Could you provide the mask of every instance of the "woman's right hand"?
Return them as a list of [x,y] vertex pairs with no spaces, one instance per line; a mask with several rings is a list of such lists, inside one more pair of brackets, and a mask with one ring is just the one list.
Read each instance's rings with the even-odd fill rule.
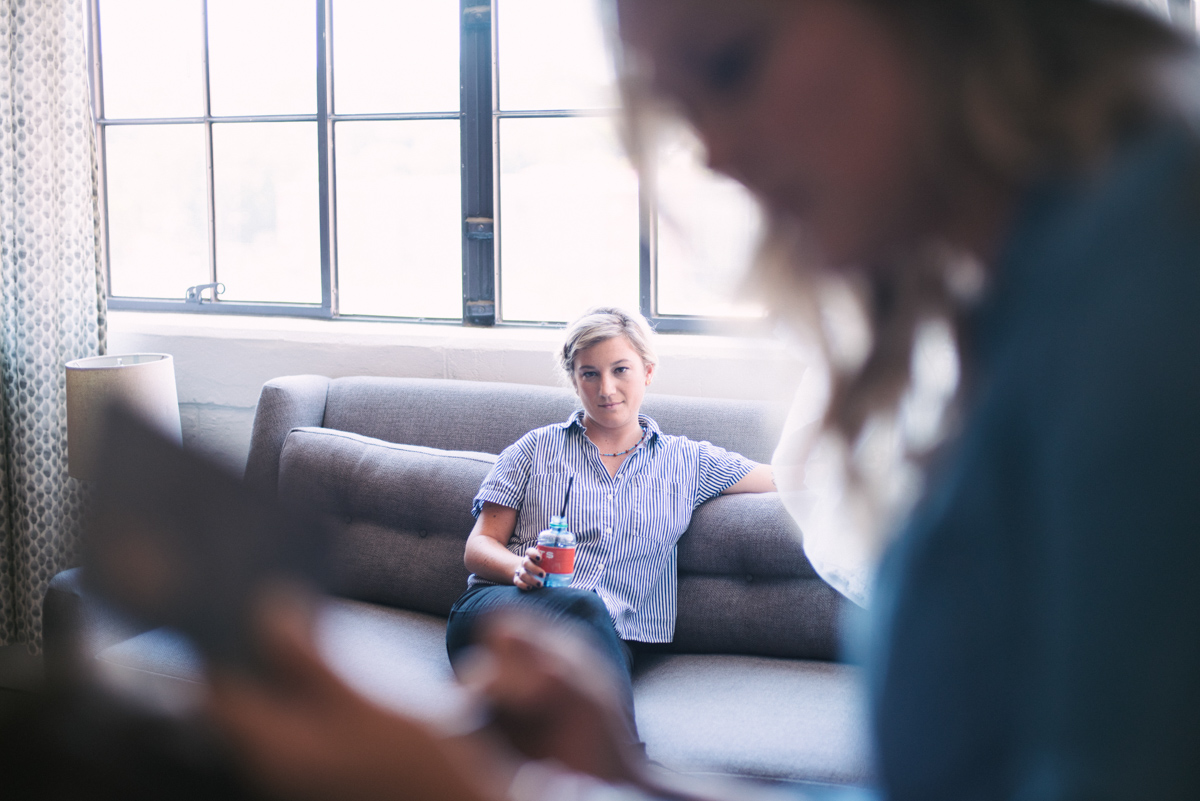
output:
[[543,586],[546,571],[540,566],[542,556],[537,547],[531,547],[526,550],[525,558],[514,572],[513,584],[523,591],[527,591]]

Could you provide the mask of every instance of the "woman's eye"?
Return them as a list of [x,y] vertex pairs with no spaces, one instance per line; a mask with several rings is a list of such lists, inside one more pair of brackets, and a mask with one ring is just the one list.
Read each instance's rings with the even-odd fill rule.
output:
[[757,36],[747,36],[728,43],[712,52],[701,64],[704,81],[711,90],[718,93],[730,93],[744,87],[756,66],[760,45]]
[[619,367],[614,371],[618,374],[621,374],[627,372],[629,368],[624,366],[620,367]]

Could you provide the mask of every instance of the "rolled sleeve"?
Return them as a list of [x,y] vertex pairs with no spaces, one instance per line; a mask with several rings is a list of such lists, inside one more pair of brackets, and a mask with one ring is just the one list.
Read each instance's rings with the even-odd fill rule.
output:
[[720,494],[746,476],[756,467],[757,463],[737,453],[728,451],[707,441],[697,442],[698,450],[698,475],[697,490],[693,505],[698,506],[702,503]]
[[481,513],[484,502],[488,502],[514,509],[521,509],[532,466],[535,442],[534,432],[529,432],[515,443],[502,451],[492,469],[482,483],[479,491],[473,501],[471,512],[477,518]]

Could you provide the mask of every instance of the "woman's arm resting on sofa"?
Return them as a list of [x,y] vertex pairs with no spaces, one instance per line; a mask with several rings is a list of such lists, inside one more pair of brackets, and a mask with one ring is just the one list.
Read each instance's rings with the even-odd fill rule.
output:
[[484,502],[482,510],[466,543],[464,563],[468,570],[489,581],[505,584],[511,583],[525,591],[540,586],[546,572],[538,566],[540,555],[534,548],[528,550],[524,558],[508,550],[507,545],[516,527],[517,510],[490,502]]
[[772,467],[765,464],[760,464],[749,473],[737,482],[724,490],[722,494],[753,493],[775,492],[777,488],[774,481]]

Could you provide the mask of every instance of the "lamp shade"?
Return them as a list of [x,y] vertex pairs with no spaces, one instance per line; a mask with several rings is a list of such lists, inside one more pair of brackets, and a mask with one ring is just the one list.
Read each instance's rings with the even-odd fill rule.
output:
[[74,360],[66,364],[67,419],[68,425],[68,469],[71,476],[80,479],[95,479],[94,465],[103,442],[103,427],[109,405],[114,402],[120,402],[177,442],[182,442],[180,416],[172,355],[157,353],[136,354],[92,357]]

